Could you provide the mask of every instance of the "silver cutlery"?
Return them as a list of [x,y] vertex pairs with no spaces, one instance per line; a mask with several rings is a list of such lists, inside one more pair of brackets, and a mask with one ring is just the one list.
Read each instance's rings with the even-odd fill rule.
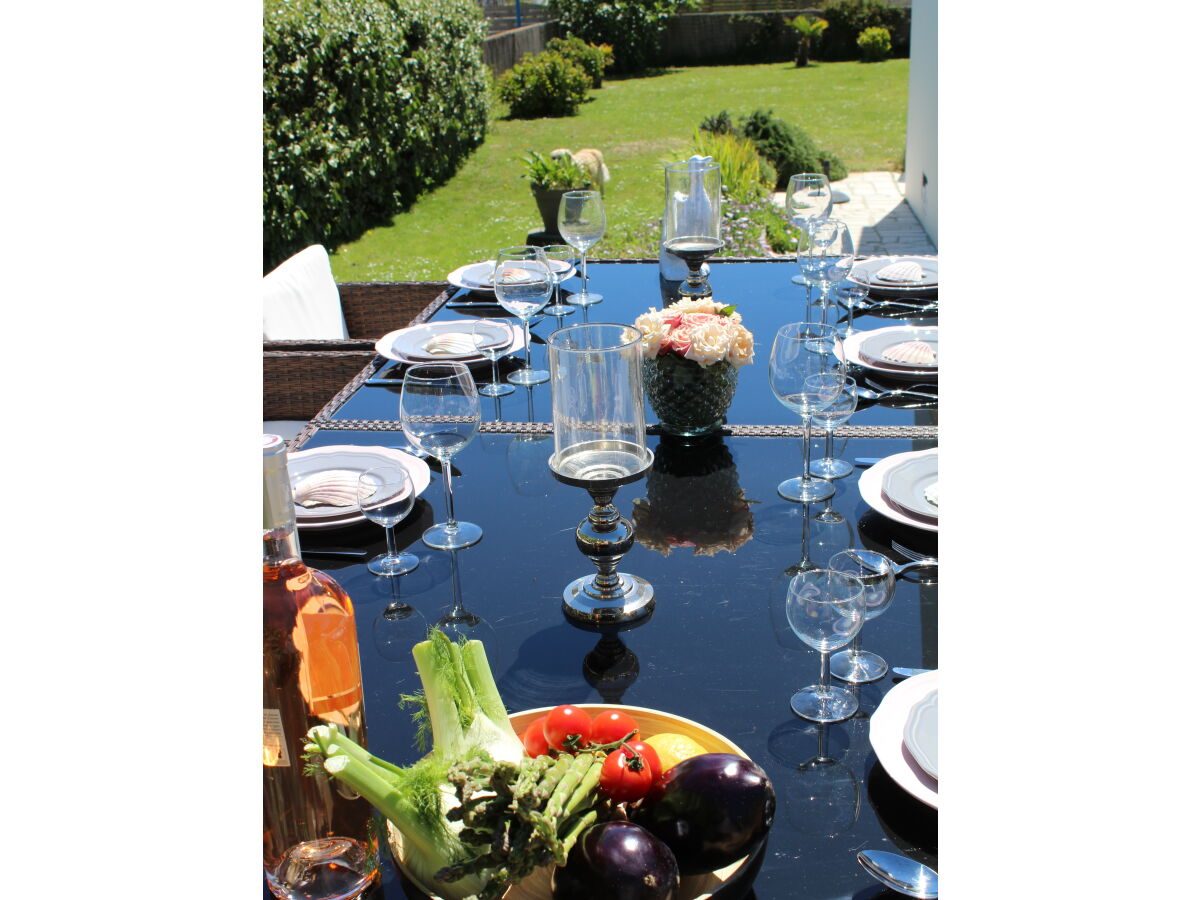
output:
[[937,873],[929,867],[903,856],[885,851],[877,850],[864,850],[857,853],[857,859],[866,871],[879,881],[892,889],[908,896],[925,900],[933,900],[938,897]]
[[[906,385],[905,390],[916,390],[936,393],[939,386],[935,383],[914,383]],[[893,390],[893,388],[865,376],[861,380],[870,387],[880,391],[884,391]]]
[[856,385],[855,391],[858,397],[870,401],[876,401],[893,397],[912,397],[937,401],[938,395],[902,389],[889,389],[878,391]]
[[370,551],[364,549],[346,548],[302,548],[301,553],[302,556],[318,556],[361,559],[366,557]]
[[919,668],[912,668],[906,667],[894,666],[890,668],[892,674],[901,678],[906,678],[928,673],[935,670]]
[[893,570],[896,577],[902,577],[912,569],[938,568],[938,559],[931,557],[926,558],[916,559],[908,563],[893,567]]

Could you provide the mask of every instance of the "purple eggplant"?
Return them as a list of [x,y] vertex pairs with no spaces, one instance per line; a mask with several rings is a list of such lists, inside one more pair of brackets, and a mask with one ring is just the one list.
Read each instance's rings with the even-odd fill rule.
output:
[[678,866],[671,853],[663,843],[641,827],[626,821],[613,821],[592,826],[580,836],[569,853],[565,866],[554,868],[551,878],[552,897],[556,900],[675,900],[680,879]]
[[723,868],[752,852],[765,837],[774,819],[776,800],[772,782],[761,768],[749,760],[734,754],[710,753],[686,759],[669,769],[647,794],[632,815],[632,820],[665,843],[674,856],[683,875],[703,874]]

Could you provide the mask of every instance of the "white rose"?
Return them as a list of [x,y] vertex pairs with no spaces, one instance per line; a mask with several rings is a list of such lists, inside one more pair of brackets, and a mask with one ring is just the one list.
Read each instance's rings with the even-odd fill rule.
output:
[[730,329],[731,336],[729,352],[729,360],[737,369],[753,361],[753,334],[741,324],[733,324]]
[[690,329],[691,344],[684,356],[706,367],[724,359],[730,348],[730,332],[726,326],[717,322],[705,322]]
[[698,313],[717,314],[724,305],[719,305],[710,299],[706,298],[685,298],[675,302],[668,307],[671,311],[685,314]]
[[646,357],[652,357],[656,355],[662,342],[667,336],[670,330],[663,320],[663,313],[652,309],[637,318],[635,324],[644,336],[643,345]]

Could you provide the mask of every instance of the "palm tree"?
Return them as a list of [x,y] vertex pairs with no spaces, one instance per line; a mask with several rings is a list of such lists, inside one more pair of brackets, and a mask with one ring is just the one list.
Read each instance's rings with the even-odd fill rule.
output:
[[797,67],[807,66],[811,46],[820,40],[822,34],[828,26],[828,22],[823,19],[810,19],[803,14],[801,14],[789,22],[797,34],[797,45],[795,57],[795,62]]

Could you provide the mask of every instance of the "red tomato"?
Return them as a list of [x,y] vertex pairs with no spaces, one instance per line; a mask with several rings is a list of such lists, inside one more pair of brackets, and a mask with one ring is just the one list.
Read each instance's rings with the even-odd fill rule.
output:
[[542,716],[529,725],[522,736],[522,740],[526,753],[531,757],[535,757],[549,754],[549,748],[543,730],[547,716]]
[[560,705],[552,710],[547,716],[543,728],[545,739],[551,749],[575,752],[583,748],[590,739],[591,731],[591,720],[586,711],[572,705]]
[[593,744],[606,744],[616,742],[632,732],[635,739],[638,735],[638,725],[630,716],[623,712],[612,710],[599,712],[592,721],[591,740]]
[[628,741],[625,746],[642,755],[651,772],[651,782],[655,783],[661,778],[663,771],[660,758],[654,747],[639,740]]
[[651,767],[644,758],[623,747],[609,753],[602,767],[599,780],[599,787],[602,792],[616,802],[634,801],[644,797],[653,782]]

